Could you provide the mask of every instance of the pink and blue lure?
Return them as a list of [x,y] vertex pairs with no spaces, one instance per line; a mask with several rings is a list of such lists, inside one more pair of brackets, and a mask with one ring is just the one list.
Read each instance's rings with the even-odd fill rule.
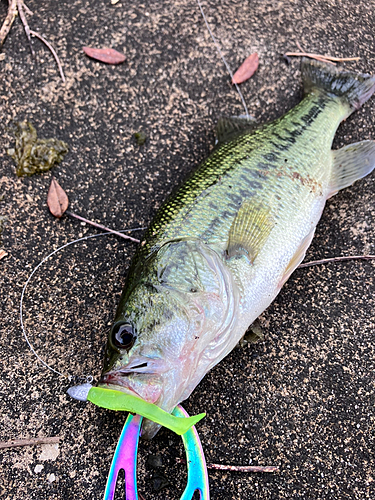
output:
[[[126,500],[138,500],[138,496],[136,478],[136,471],[138,444],[142,421],[143,417],[139,415],[134,415],[129,414],[118,442],[112,462],[108,478],[103,500],[113,500],[118,474],[121,469],[125,472],[125,496]],[[180,500],[191,500],[196,490],[200,493],[200,500],[210,500],[208,476],[204,454],[198,434],[194,425],[188,431],[181,435],[185,449],[188,472],[188,482]],[[179,405],[173,411],[173,416],[186,418],[190,415]]]

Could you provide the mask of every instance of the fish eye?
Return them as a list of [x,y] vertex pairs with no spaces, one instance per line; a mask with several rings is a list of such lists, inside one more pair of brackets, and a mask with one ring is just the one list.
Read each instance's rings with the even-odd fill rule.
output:
[[120,349],[126,349],[131,348],[133,344],[136,336],[135,333],[134,328],[131,324],[127,323],[119,323],[114,325],[111,335],[113,345]]

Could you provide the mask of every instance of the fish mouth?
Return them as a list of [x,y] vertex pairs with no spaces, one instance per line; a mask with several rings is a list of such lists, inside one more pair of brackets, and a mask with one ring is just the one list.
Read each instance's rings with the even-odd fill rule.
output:
[[113,373],[103,374],[98,383],[99,387],[115,389],[133,396],[141,397],[142,396],[128,386],[130,385],[125,385],[120,374]]
[[129,395],[135,396],[153,404],[158,404],[162,394],[162,388],[159,380],[154,377],[147,377],[147,374],[137,374],[138,376],[134,378],[134,372],[125,371],[114,371],[103,374],[98,384],[100,387],[118,390]]
[[[126,372],[111,372],[103,375],[97,385],[100,387],[117,390],[129,395],[137,397],[161,407],[162,404],[163,394],[160,386],[157,391],[151,390],[149,385],[143,386],[138,390],[132,386],[131,381],[126,376]],[[148,440],[152,439],[161,427],[161,425],[147,419],[144,419],[142,424],[141,437],[144,439]]]

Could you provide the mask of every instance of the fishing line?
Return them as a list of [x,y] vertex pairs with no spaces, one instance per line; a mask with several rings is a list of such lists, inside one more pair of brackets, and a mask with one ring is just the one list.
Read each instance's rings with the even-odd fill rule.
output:
[[[197,0],[198,5],[205,23],[208,30],[216,48],[229,74],[233,82],[233,74],[221,50],[219,45],[214,36],[206,17],[203,10],[200,0]],[[241,99],[245,112],[246,117],[249,121],[250,117],[246,103],[244,98],[237,83],[234,83],[234,84],[239,95]]]
[[[108,236],[113,234],[109,232],[107,233],[103,233],[92,235],[85,236],[67,243],[61,246],[52,252],[41,261],[33,270],[29,276],[22,290],[20,302],[20,321],[22,332],[27,344],[31,351],[42,364],[47,368],[56,374],[63,377],[68,378],[69,381],[73,380],[76,376],[71,375],[62,373],[55,369],[49,365],[38,355],[30,341],[27,335],[23,320],[23,303],[26,289],[31,279],[35,273],[50,257],[54,255],[61,250],[65,248],[78,242],[84,241],[93,238]],[[123,232],[127,231],[131,232],[146,229],[144,228],[134,228],[120,231],[118,232]],[[92,375],[85,375],[84,378],[87,382],[91,382],[93,379]]]
[[[112,233],[100,233],[102,234],[90,235],[74,240],[63,245],[52,252],[41,261],[33,270],[27,280],[22,290],[20,302],[20,322],[23,335],[28,346],[31,351],[35,356],[43,365],[43,366],[60,376],[67,378],[71,381],[75,376],[62,373],[52,367],[41,358],[35,350],[28,337],[26,331],[23,320],[23,305],[25,293],[28,285],[31,279],[39,268],[51,257],[61,250],[76,243],[90,239],[109,235]],[[210,35],[219,54],[231,78],[233,79],[233,74],[230,68],[211,29],[204,12],[200,0],[197,0],[198,5],[202,16]],[[246,118],[249,119],[250,117],[246,103],[237,83],[234,84],[242,102],[245,112]],[[143,228],[136,228],[122,231],[131,231],[129,232],[145,229]],[[92,379],[92,376],[85,376],[86,380]]]

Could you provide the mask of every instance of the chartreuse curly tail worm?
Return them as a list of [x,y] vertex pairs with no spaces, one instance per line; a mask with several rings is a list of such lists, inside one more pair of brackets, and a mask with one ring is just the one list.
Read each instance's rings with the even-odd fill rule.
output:
[[116,390],[99,387],[93,387],[88,391],[87,399],[94,404],[100,407],[112,410],[121,411],[126,411],[140,415],[169,429],[179,435],[183,435],[195,424],[205,417],[205,412],[194,416],[188,417],[171,415],[155,405],[135,396],[130,395]]

